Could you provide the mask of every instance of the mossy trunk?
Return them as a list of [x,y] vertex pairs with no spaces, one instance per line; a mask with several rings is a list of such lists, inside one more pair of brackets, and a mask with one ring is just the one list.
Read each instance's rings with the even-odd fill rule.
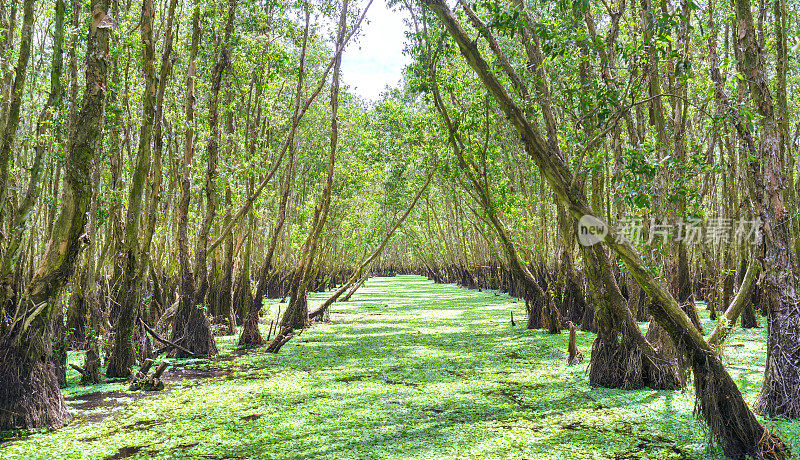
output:
[[255,302],[249,307],[248,315],[244,323],[242,331],[238,342],[239,346],[259,346],[265,343],[259,329],[259,308],[254,308]]
[[[234,239],[232,234],[227,240],[224,249],[224,258],[217,301],[217,314],[220,320],[227,321],[225,335],[231,335],[235,333],[237,325],[235,312],[232,307],[233,285],[234,249]],[[231,207],[231,193],[229,188],[226,192],[226,200],[228,204],[226,215],[226,224],[230,221]]]
[[[752,1],[736,0],[732,4],[736,12],[737,28],[735,34],[739,51],[738,70],[744,79],[757,112],[760,116],[760,144],[756,144],[748,127],[739,119],[740,115],[731,110],[733,121],[748,150],[750,158],[747,165],[750,199],[760,221],[759,261],[763,268],[761,283],[765,301],[761,308],[766,312],[768,329],[766,370],[762,390],[756,407],[763,412],[774,417],[800,418],[800,402],[797,397],[800,392],[800,361],[796,358],[800,353],[800,314],[797,307],[798,294],[791,241],[790,212],[784,201],[784,161],[782,153],[786,139],[780,133],[778,117],[785,115],[776,113],[768,78],[768,73],[764,66],[765,52],[759,43],[751,9]],[[761,1],[759,14],[765,14],[765,5]],[[781,14],[783,9],[777,8],[776,13]]]
[[155,66],[154,68],[155,48],[153,33],[155,14],[153,0],[144,0],[141,10],[140,25],[141,40],[143,44],[144,88],[142,97],[143,103],[143,115],[139,135],[137,159],[128,198],[128,207],[126,213],[125,233],[120,252],[123,266],[118,300],[120,308],[120,313],[117,319],[114,346],[106,373],[108,378],[126,378],[132,376],[132,369],[136,356],[133,344],[133,335],[139,308],[139,292],[143,274],[142,266],[146,261],[148,247],[140,246],[139,234],[145,183],[150,169],[151,157],[151,144],[157,92]]
[[[60,391],[52,357],[53,330],[52,325],[55,302],[60,290],[72,275],[74,267],[84,243],[86,220],[92,195],[91,170],[97,148],[96,143],[102,134],[109,42],[113,23],[107,15],[109,2],[105,0],[93,0],[92,5],[92,26],[88,34],[86,61],[86,88],[81,109],[70,137],[65,164],[65,191],[60,211],[56,221],[42,262],[12,316],[18,316],[22,319],[11,324],[0,323],[0,431],[21,428],[57,428],[68,422],[70,418]],[[0,305],[0,316],[6,313],[7,305]]]
[[596,312],[597,337],[593,343],[589,371],[589,381],[591,385],[609,388],[636,389],[647,387],[655,389],[677,389],[682,387],[681,373],[676,360],[662,347],[657,347],[643,336],[613,276],[610,260],[604,249],[598,246],[586,247],[581,245],[581,249],[587,269],[587,279]]
[[[185,348],[192,352],[195,356],[213,356],[217,354],[218,350],[211,329],[211,324],[203,308],[199,306],[195,305],[191,308],[183,333],[183,339],[180,344]],[[182,350],[176,348],[175,356],[179,358],[184,358],[192,356]]]
[[189,262],[188,217],[191,198],[191,169],[195,150],[194,143],[195,133],[194,129],[196,94],[196,61],[201,33],[200,24],[200,7],[196,4],[192,19],[192,35],[188,68],[186,100],[186,126],[184,140],[184,151],[180,183],[181,197],[178,206],[178,220],[176,240],[179,256],[180,295],[178,305],[174,315],[171,341],[178,344],[183,338],[195,297],[195,279]]
[[79,280],[75,279],[73,285],[73,289],[69,296],[67,303],[66,323],[65,327],[68,335],[68,344],[71,349],[82,349],[85,347],[87,338],[87,311],[88,305],[84,297],[82,290],[83,283]]

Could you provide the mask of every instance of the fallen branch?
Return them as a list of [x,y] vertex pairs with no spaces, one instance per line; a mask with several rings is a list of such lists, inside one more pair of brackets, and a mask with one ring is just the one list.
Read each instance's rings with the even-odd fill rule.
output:
[[170,363],[164,361],[161,362],[155,372],[151,376],[146,375],[153,363],[153,360],[148,359],[133,379],[129,388],[131,390],[158,391],[163,390],[165,386],[160,378]]
[[146,376],[155,360],[147,358],[144,362],[139,372],[142,376]]
[[153,378],[156,379],[160,378],[163,373],[167,368],[169,364],[168,362],[164,361],[162,361],[159,366],[156,370],[153,375]]
[[266,350],[268,352],[277,354],[282,346],[291,340],[297,334],[290,328],[283,328],[269,344]]
[[156,340],[166,345],[176,348],[192,357],[196,358],[200,356],[181,346],[164,338],[159,335],[153,330],[140,318],[140,321],[144,327],[147,332]]

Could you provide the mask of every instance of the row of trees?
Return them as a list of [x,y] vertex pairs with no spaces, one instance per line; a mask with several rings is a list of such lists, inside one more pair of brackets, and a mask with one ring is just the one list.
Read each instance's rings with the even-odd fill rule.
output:
[[[370,5],[282,4],[257,1],[179,2],[59,1],[53,3],[28,0],[3,3],[5,69],[2,174],[3,284],[0,315],[1,429],[58,427],[70,420],[58,388],[63,382],[67,347],[88,350],[81,370],[84,383],[131,376],[136,362],[162,352],[179,356],[211,356],[217,352],[213,332],[234,333],[241,324],[243,346],[264,343],[257,325],[264,296],[290,298],[280,337],[307,323],[306,292],[345,283],[371,244],[386,246],[385,232],[394,231],[417,185],[429,180],[428,156],[418,148],[374,149],[379,141],[361,138],[364,133],[383,134],[364,113],[365,103],[338,89],[342,51],[355,37]],[[338,23],[333,41],[318,27],[330,18]],[[361,267],[358,282],[377,255]],[[400,115],[390,111],[386,117],[389,124]],[[23,12],[22,24],[17,23],[17,9]]]
[[[590,382],[601,386],[675,388],[686,384],[685,368],[692,368],[700,412],[728,456],[785,456],[786,446],[757,422],[719,358],[718,344],[742,310],[753,308],[750,292],[755,270],[762,268],[757,303],[768,318],[769,338],[766,377],[757,408],[768,415],[796,417],[793,389],[798,365],[791,356],[796,346],[795,271],[791,215],[795,186],[787,84],[789,77],[787,36],[790,11],[784,2],[761,3],[755,19],[749,1],[701,5],[693,2],[554,2],[543,8],[518,3],[482,5],[459,2],[457,15],[444,3],[433,0],[412,11],[417,38],[417,83],[438,112],[451,148],[460,186],[471,198],[471,216],[458,211],[454,229],[489,241],[482,259],[445,229],[434,229],[448,246],[452,267],[439,267],[451,280],[501,259],[532,304],[572,316],[575,278],[576,222],[588,216],[608,232],[603,245],[577,244],[598,334],[591,353]],[[558,240],[549,243],[544,234],[526,251],[536,234],[515,214],[509,194],[533,162],[540,172],[540,185],[546,182],[556,197],[555,216],[528,205],[526,218],[557,229]],[[690,252],[679,231],[664,231],[659,221],[706,217],[704,244]],[[726,238],[711,238],[712,218],[727,223],[744,220],[749,211],[763,238],[737,238],[732,228]],[[706,298],[713,307],[728,308],[719,327],[704,339],[693,300]],[[630,218],[646,222],[643,241],[619,229]],[[549,194],[520,184],[517,195],[523,200],[537,193],[541,204]],[[530,159],[520,173],[513,170],[522,162],[506,160],[512,148]],[[559,262],[556,278],[536,275],[555,259]],[[646,337],[639,332],[634,317],[653,318]],[[526,236],[516,237],[505,219],[522,223]],[[736,300],[732,295],[737,266],[742,283]],[[720,59],[718,35],[725,28],[724,60]],[[557,252],[549,261],[540,252],[549,247]],[[766,42],[776,43],[774,54],[767,51]],[[642,313],[640,291],[648,303]],[[706,280],[693,286],[692,277]],[[469,68],[474,78],[462,77]]]

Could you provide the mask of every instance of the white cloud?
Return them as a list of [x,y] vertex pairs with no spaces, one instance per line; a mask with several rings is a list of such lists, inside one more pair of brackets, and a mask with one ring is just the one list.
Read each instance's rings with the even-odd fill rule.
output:
[[408,57],[403,55],[406,27],[402,19],[408,15],[399,9],[395,11],[390,10],[382,0],[375,0],[367,14],[357,41],[351,42],[344,52],[342,67],[342,80],[351,87],[353,92],[367,99],[376,99],[386,86],[395,87],[402,78],[402,70],[408,63]]

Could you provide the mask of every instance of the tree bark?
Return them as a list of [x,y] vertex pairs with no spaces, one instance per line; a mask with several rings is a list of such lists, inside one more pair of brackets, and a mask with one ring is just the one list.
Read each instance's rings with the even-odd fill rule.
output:
[[3,116],[2,135],[0,146],[0,205],[0,222],[4,221],[4,211],[9,189],[9,169],[13,146],[15,141],[20,117],[23,93],[28,69],[34,25],[34,0],[25,0],[23,4],[23,22],[21,30],[21,38],[17,64],[15,70],[13,85],[11,89],[7,115]]
[[[2,251],[2,271],[0,271],[0,279],[5,279],[15,271],[20,260],[20,252],[23,235],[28,226],[28,220],[38,198],[41,187],[41,176],[45,154],[47,147],[48,129],[52,129],[53,113],[59,109],[63,100],[64,92],[61,82],[61,76],[63,69],[64,22],[66,10],[66,0],[56,0],[54,24],[52,60],[50,76],[50,93],[37,121],[35,154],[26,191],[23,199],[13,214],[13,219],[11,223],[11,234],[5,247]],[[19,117],[19,107],[11,113],[17,113],[17,124]],[[26,37],[23,32],[23,40],[30,40],[30,36]],[[19,66],[23,64],[21,54]],[[6,131],[13,129],[9,124]],[[12,127],[15,132],[17,127]],[[8,141],[13,143],[13,138]]]
[[86,86],[81,110],[67,148],[65,185],[66,193],[44,259],[9,322],[0,321],[0,426],[0,430],[62,427],[70,418],[58,387],[51,356],[52,336],[51,320],[56,296],[73,272],[80,250],[85,243],[83,235],[92,194],[91,170],[97,142],[102,134],[109,45],[113,21],[107,14],[109,0],[93,0],[86,56]]
[[757,152],[749,162],[748,167],[750,198],[761,222],[761,241],[760,262],[764,271],[761,279],[768,325],[767,362],[762,390],[757,405],[758,409],[774,417],[800,418],[800,403],[796,396],[800,390],[800,362],[796,357],[800,352],[800,315],[796,306],[798,296],[790,238],[789,214],[784,204],[783,189],[784,180],[780,129],[778,119],[789,114],[777,114],[764,67],[765,53],[758,43],[749,0],[735,0],[735,9],[738,26],[737,44],[740,50],[739,71],[748,85],[749,92],[761,119],[761,137]]
[[177,343],[183,340],[190,313],[194,308],[194,276],[189,260],[188,227],[189,219],[188,215],[191,196],[191,171],[194,152],[196,89],[196,63],[201,32],[200,25],[200,6],[196,5],[193,15],[192,24],[192,34],[188,67],[186,103],[186,127],[184,135],[184,151],[180,183],[181,195],[178,211],[178,224],[176,237],[179,255],[180,275],[180,294],[179,305],[173,318],[172,341]]
[[[6,204],[9,199],[8,192],[10,188],[9,179],[9,169],[20,118],[23,93],[28,69],[34,24],[34,0],[26,0],[23,4],[24,14],[18,60],[14,76],[13,84],[8,89],[9,93],[3,104],[3,115],[0,121],[0,132],[2,136],[0,140],[0,228],[5,228],[5,216]],[[20,246],[24,223],[19,222],[19,218],[27,217],[26,214],[15,213],[11,229],[13,233],[8,244],[0,247],[0,316],[1,318],[8,302],[15,303],[19,301],[8,293],[18,293],[20,286],[15,286],[14,273],[14,263],[19,254]],[[39,165],[35,165],[32,171],[30,184],[36,184],[38,172],[36,167],[41,168],[41,158]],[[12,51],[13,27],[6,36],[8,51]],[[16,1],[12,7],[13,15],[16,11]],[[11,75],[9,68],[7,79]],[[6,58],[10,59],[10,52]]]
[[125,232],[119,255],[123,265],[119,295],[119,313],[115,329],[114,345],[105,375],[110,378],[126,378],[131,376],[136,357],[134,347],[134,327],[139,308],[141,279],[141,271],[139,267],[146,261],[147,248],[140,244],[140,217],[143,213],[142,205],[144,194],[145,182],[148,176],[151,160],[151,147],[157,90],[155,66],[155,46],[153,35],[155,12],[152,0],[144,0],[141,7],[140,26],[140,34],[143,48],[144,87],[142,96],[143,108],[136,165],[129,193],[125,225]]
[[[216,214],[217,199],[216,184],[220,134],[219,129],[219,97],[224,75],[231,63],[231,55],[230,42],[233,31],[237,5],[237,0],[228,0],[228,13],[221,50],[211,74],[211,92],[209,104],[209,122],[210,134],[207,147],[207,165],[205,186],[206,214],[198,234],[195,257],[193,301],[189,308],[189,313],[185,323],[179,326],[177,322],[173,334],[180,334],[176,343],[180,343],[195,354],[202,356],[213,356],[218,352],[211,329],[210,323],[202,305],[206,304],[206,296],[208,289],[207,259],[209,234]],[[177,356],[184,357],[183,351],[177,350]]]

